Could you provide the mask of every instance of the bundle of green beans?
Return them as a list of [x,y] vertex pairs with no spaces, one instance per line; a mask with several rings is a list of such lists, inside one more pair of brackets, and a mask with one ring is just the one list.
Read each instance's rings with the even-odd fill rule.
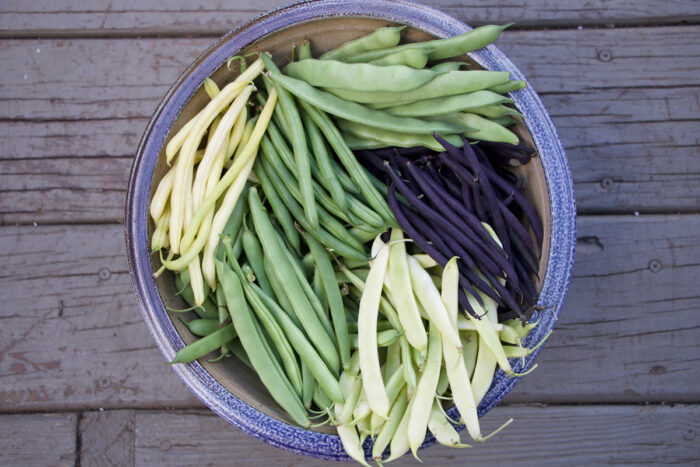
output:
[[[525,82],[511,81],[507,72],[463,71],[464,61],[441,61],[483,47],[496,39],[505,26],[485,26],[454,38],[399,46],[401,27],[385,27],[313,59],[308,41],[301,44],[298,58],[281,71],[265,52],[233,82],[220,90],[210,79],[204,85],[212,101],[168,142],[165,156],[176,164],[159,184],[149,209],[155,225],[152,251],[168,251],[161,270],[174,270],[178,293],[191,308],[172,310],[198,339],[180,350],[170,364],[182,364],[209,357],[211,362],[234,355],[254,371],[272,397],[297,425],[308,428],[321,416],[334,425],[348,454],[366,466],[362,443],[368,436],[373,439],[372,459],[397,459],[410,449],[414,455],[429,430],[441,444],[464,448],[456,428],[461,423],[476,442],[488,439],[480,431],[476,408],[490,387],[496,368],[515,376],[508,359],[527,356],[541,344],[527,348],[522,341],[534,325],[515,320],[497,323],[496,304],[486,296],[472,306],[485,317],[458,316],[458,270],[454,259],[443,268],[404,237],[387,202],[387,187],[360,164],[351,149],[419,145],[436,149],[432,131],[458,146],[464,136],[494,141],[517,142],[517,137],[506,128],[517,114],[504,94],[523,87]],[[462,421],[452,420],[445,414],[450,400],[458,408]],[[259,103],[257,115],[248,118],[248,102]]]
[[300,54],[301,60],[289,63],[282,74],[266,62],[273,81],[302,101],[335,116],[345,138],[352,149],[367,149],[391,146],[407,147],[423,146],[442,151],[442,147],[429,136],[434,131],[457,145],[462,145],[460,135],[473,139],[516,144],[519,138],[508,128],[522,115],[507,105],[513,102],[505,94],[525,87],[525,81],[511,81],[508,72],[460,69],[468,64],[462,61],[443,61],[481,48],[493,42],[507,26],[486,25],[453,38],[398,45],[403,27],[381,28],[368,35],[346,44],[315,59],[308,53]]

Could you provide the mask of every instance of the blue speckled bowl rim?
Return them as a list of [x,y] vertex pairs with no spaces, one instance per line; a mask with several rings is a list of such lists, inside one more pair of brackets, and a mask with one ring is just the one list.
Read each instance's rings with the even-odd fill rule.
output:
[[[155,166],[172,124],[204,79],[217,70],[226,59],[267,34],[303,22],[331,17],[352,16],[375,18],[409,25],[439,37],[447,37],[467,32],[471,27],[433,8],[405,1],[369,0],[322,0],[315,2],[301,2],[279,8],[262,15],[226,35],[201,55],[180,77],[170,89],[156,110],[139,145],[131,173],[126,203],[125,228],[129,265],[133,284],[144,320],[165,358],[170,360],[184,344],[167,314],[152,275],[147,235],[149,194]],[[526,123],[540,155],[548,188],[551,217],[550,251],[546,271],[538,304],[548,309],[541,314],[542,321],[528,337],[528,342],[537,342],[552,329],[563,304],[573,268],[576,227],[575,203],[572,180],[563,148],[553,124],[542,103],[532,87],[511,93],[515,104],[525,117]],[[309,431],[267,416],[238,399],[209,374],[197,361],[190,364],[173,366],[174,370],[192,392],[222,418],[249,434],[270,444],[294,453],[329,460],[350,460],[336,435]],[[509,71],[513,79],[526,79],[512,62],[494,45],[470,54],[484,69]],[[480,417],[491,409],[517,384],[518,378],[510,378],[499,370],[490,389],[478,408]],[[531,367],[541,348],[522,361],[513,359],[515,372]],[[371,456],[371,443],[369,439],[364,446],[367,456]],[[436,441],[429,435],[422,447],[432,445]],[[456,419],[457,413],[454,408],[448,413]]]

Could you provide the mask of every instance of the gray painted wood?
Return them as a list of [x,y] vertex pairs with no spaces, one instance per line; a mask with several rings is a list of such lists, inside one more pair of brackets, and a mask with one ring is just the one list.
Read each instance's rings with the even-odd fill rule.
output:
[[133,410],[112,410],[110,411],[95,411],[83,413],[80,425],[81,444],[79,453],[81,465],[90,466],[94,465],[115,467],[120,466],[126,467],[134,465],[135,423]]
[[[595,406],[585,407],[547,406],[499,406],[484,418],[482,431],[488,433],[510,417],[516,419],[509,427],[482,445],[462,450],[435,445],[418,453],[425,465],[524,465],[528,466],[595,465],[656,465],[669,464],[696,465],[700,460],[697,437],[700,430],[700,409],[696,406]],[[210,412],[136,412],[135,465],[289,465],[322,466],[330,463],[288,453],[257,440],[232,427]],[[410,454],[397,461],[395,465],[420,465]],[[469,435],[462,434],[463,442]]]
[[[0,227],[0,263],[4,264],[0,314],[3,324],[0,366],[0,410],[51,410],[56,409],[197,407],[201,406],[167,366],[143,323],[130,283],[124,252],[122,227],[118,225]],[[584,217],[579,220],[578,256],[569,295],[555,331],[538,360],[540,368],[524,379],[507,398],[508,402],[699,402],[700,398],[697,375],[700,370],[700,321],[698,296],[693,291],[693,278],[700,276],[700,215],[668,216]]]
[[59,466],[63,467],[74,466],[75,460],[77,415],[70,413],[65,414],[32,414],[0,415],[0,465],[11,466]]
[[[611,213],[696,211],[700,199],[697,125],[700,112],[700,74],[698,49],[684,44],[700,42],[700,27],[685,27],[596,30],[508,31],[498,43],[528,77],[550,112],[567,151],[574,179],[579,213]],[[132,156],[154,107],[179,74],[213,39],[69,40],[8,40],[0,43],[0,59],[16,66],[1,69],[0,100],[0,190],[0,223],[114,222],[122,220],[126,184]]]
[[[145,1],[129,0],[114,4],[106,0],[92,1],[89,7],[77,0],[26,2],[19,0],[4,1],[0,10],[0,29],[5,36],[68,35],[105,34],[221,34],[266,10],[290,3],[285,0],[264,0],[242,5],[236,2],[187,1],[183,0],[172,1],[165,4],[152,0]],[[575,1],[538,0],[525,3],[512,0],[502,0],[498,2],[473,1],[466,5],[445,0],[435,0],[422,2],[476,26],[488,22],[515,22],[521,26],[610,24],[675,23],[686,20],[698,20],[700,9],[693,0],[670,0],[665,2],[622,0],[607,1],[595,0],[582,4]]]

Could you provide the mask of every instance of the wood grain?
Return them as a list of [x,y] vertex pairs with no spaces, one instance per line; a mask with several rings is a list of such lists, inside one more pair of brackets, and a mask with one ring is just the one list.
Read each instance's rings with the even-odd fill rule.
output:
[[110,410],[108,411],[93,411],[83,413],[79,428],[81,441],[79,456],[81,465],[90,466],[94,465],[115,467],[120,466],[134,466],[134,446],[135,442],[134,417],[134,410]]
[[[547,106],[566,148],[575,183],[578,207],[580,213],[696,212],[700,197],[697,187],[700,176],[697,129],[700,112],[700,49],[683,45],[700,42],[700,26],[595,30],[507,31],[498,44],[524,72]],[[165,91],[183,69],[211,43],[213,39],[193,39],[85,40],[22,40],[0,41],[0,59],[15,65],[1,69],[0,114],[0,224],[120,221],[131,159],[150,115]]]
[[[0,318],[3,324],[3,338],[0,350],[0,411],[105,408],[201,407],[199,403],[165,364],[144,324],[130,284],[124,250],[122,227],[117,225],[0,227],[0,261],[3,265]],[[539,358],[539,369],[524,379],[507,398],[508,402],[614,403],[619,402],[699,402],[700,394],[696,376],[700,370],[700,314],[693,312],[700,307],[700,297],[693,292],[692,279],[700,274],[700,215],[668,216],[584,217],[579,220],[578,258],[569,294],[556,329]]]
[[[679,405],[674,407],[662,406],[640,407],[631,406],[577,407],[499,406],[483,419],[483,432],[488,433],[512,416],[515,422],[489,441],[472,449],[460,450],[437,445],[418,452],[425,465],[455,465],[467,463],[478,465],[509,465],[542,466],[619,464],[624,465],[655,465],[670,464],[693,465],[700,461],[696,438],[700,430],[700,407]],[[232,465],[285,465],[324,466],[330,462],[291,454],[257,440],[230,426],[212,413],[198,411],[136,412],[135,464],[140,465]],[[422,465],[408,454],[398,461],[397,465]],[[463,433],[464,442],[469,437]]]
[[0,465],[33,466],[59,466],[64,467],[73,466],[75,461],[77,414],[36,414],[14,415],[0,415]]
[[[105,0],[93,1],[89,7],[76,0],[25,2],[18,0],[7,0],[0,7],[0,32],[7,37],[50,35],[96,35],[191,34],[220,34],[269,9],[290,3],[285,0],[264,0],[242,5],[232,2],[193,1],[177,0],[163,4],[153,0],[144,1],[128,0],[115,3]],[[515,22],[520,26],[639,24],[645,23],[658,24],[697,21],[700,11],[697,4],[691,0],[670,0],[666,2],[622,0],[594,0],[582,4],[576,1],[536,0],[526,4],[512,0],[493,2],[478,0],[465,5],[448,0],[435,0],[422,2],[470,24],[478,25],[490,22]]]

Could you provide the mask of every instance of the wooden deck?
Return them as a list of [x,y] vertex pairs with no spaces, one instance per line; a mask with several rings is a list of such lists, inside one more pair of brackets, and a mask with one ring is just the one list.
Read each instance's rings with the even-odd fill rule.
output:
[[[233,1],[178,0],[166,3],[149,0],[38,1],[4,0],[0,8],[0,292],[0,465],[320,465],[325,463],[283,452],[243,434],[208,411],[166,366],[143,323],[129,279],[122,224],[126,184],[136,146],[155,106],[179,73],[220,35],[283,0]],[[467,5],[441,0],[429,3],[471,24],[517,22],[497,42],[537,89],[559,130],[571,165],[580,217],[574,278],[556,330],[539,359],[540,368],[522,381],[484,423],[488,426],[512,415],[517,422],[484,446],[467,451],[433,447],[422,455],[425,465],[499,465],[700,464],[700,450],[700,182],[700,3],[694,0],[592,0],[472,1]],[[417,464],[408,457],[398,464]]]

